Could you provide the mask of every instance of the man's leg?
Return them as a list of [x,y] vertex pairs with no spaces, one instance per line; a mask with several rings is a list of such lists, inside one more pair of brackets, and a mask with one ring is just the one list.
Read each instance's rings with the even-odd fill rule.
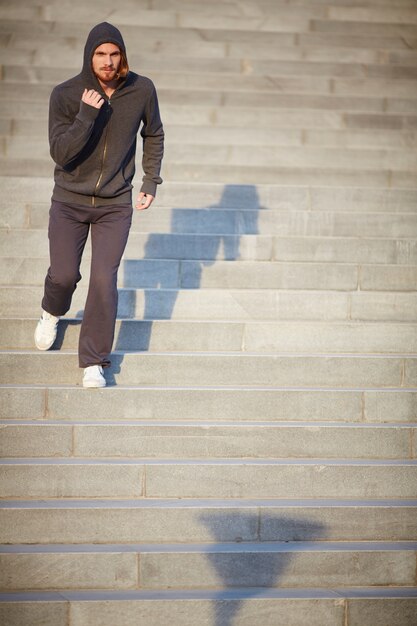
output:
[[49,350],[54,343],[57,335],[57,329],[60,316],[66,313],[70,307],[72,295],[78,281],[81,277],[79,273],[79,267],[82,253],[88,233],[89,225],[85,221],[85,209],[80,212],[77,208],[53,201],[50,212],[49,230],[50,252],[51,263],[45,281],[44,296],[42,302],[43,311],[35,330],[34,338],[36,347],[41,351]]
[[111,351],[113,342],[118,300],[117,287],[117,274],[120,263],[127,241],[132,218],[132,208],[129,204],[95,209],[97,213],[91,224],[92,257],[89,289],[85,307],[79,342],[79,367],[84,368],[94,365],[99,365],[103,367],[110,365],[109,355]]
[[50,253],[50,266],[45,281],[45,287],[42,308],[50,314],[58,317],[65,314],[70,308],[72,296],[81,277],[79,270],[82,255],[89,232],[89,224],[86,220],[89,211],[78,207],[74,207],[58,202],[52,201],[50,212],[49,228],[48,232]]

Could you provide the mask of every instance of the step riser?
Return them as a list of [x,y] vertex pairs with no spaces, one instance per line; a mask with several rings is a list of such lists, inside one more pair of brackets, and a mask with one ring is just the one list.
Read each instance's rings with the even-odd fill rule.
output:
[[[193,468],[191,481],[187,480],[185,466],[168,468],[164,466],[146,469],[146,493],[148,497],[170,497],[182,493],[186,497],[219,497],[237,497],[320,497],[340,497],[341,493],[346,497],[414,497],[417,484],[417,467],[329,467],[319,465],[314,467],[305,466],[232,468],[226,473],[225,468],[212,466],[203,468],[197,466]],[[229,483],[221,487],[219,483],[225,482]]]
[[[185,187],[180,183],[165,182],[158,190],[157,201],[159,207],[196,207],[218,205],[226,209],[251,209],[261,206],[283,209],[341,211],[361,213],[365,211],[379,212],[390,211],[409,212],[417,201],[417,190],[365,188],[328,188],[328,184],[321,188],[305,188],[299,185],[294,187],[271,184],[251,186],[246,184],[242,185],[222,184],[218,182],[210,184],[204,183],[194,183]],[[45,203],[45,214],[49,209],[52,181],[41,178],[26,178],[15,175],[11,177],[0,176],[1,186],[10,202],[19,203],[23,206],[31,206],[35,203]]]
[[[236,263],[217,261],[214,265],[198,261],[181,261],[147,260],[145,261],[125,261],[121,264],[118,283],[121,288],[139,289],[156,287],[160,285],[167,289],[196,289],[200,288],[219,289],[249,289],[254,285],[259,289],[293,289],[351,291],[359,290],[368,291],[413,292],[417,291],[417,268],[412,266],[364,266],[336,264],[336,265],[315,263],[310,265],[291,263]],[[48,265],[44,259],[29,259],[23,261],[17,258],[0,260],[0,271],[4,279],[0,279],[2,284],[19,285],[43,285]],[[80,269],[85,282],[89,280],[89,261],[87,258]]]
[[[222,236],[223,245],[219,247],[219,236],[201,235],[160,234],[151,238],[149,235],[137,233],[133,231],[130,235],[124,258],[126,260],[150,259],[180,260],[185,259],[218,262],[228,257],[227,251],[231,250],[238,261],[275,261],[341,263],[345,262],[411,265],[417,264],[417,244],[416,240],[372,239],[341,238],[335,239],[315,236],[286,238],[265,236]],[[45,274],[49,263],[47,243],[43,231],[30,231],[20,230],[17,237],[12,230],[7,239],[2,238],[2,258],[17,258],[24,270],[26,261],[21,248],[12,246],[19,237],[27,248],[26,256],[33,258],[34,268],[38,265]],[[88,265],[90,246],[88,241],[84,255],[84,266]],[[39,257],[43,260],[37,260],[32,257]],[[122,272],[125,265],[122,260]]]
[[234,623],[238,626],[253,626],[261,617],[263,626],[276,626],[278,616],[292,626],[303,626],[307,623],[313,626],[364,626],[363,617],[392,626],[414,626],[417,603],[416,598],[360,599],[345,600],[342,591],[330,599],[322,598],[309,599],[301,598],[295,599],[262,597],[264,590],[250,590],[238,599],[177,599],[163,600],[147,599],[143,601],[126,599],[122,602],[108,597],[103,601],[95,600],[85,601],[48,601],[0,602],[0,616],[6,623],[14,626],[28,624],[30,620],[43,626],[111,626],[123,620],[123,626],[147,626],[151,624],[168,623],[172,626],[195,626],[196,614],[201,624],[211,625],[221,620],[221,624]]
[[[254,151],[251,145],[233,146],[224,143],[220,145],[212,145],[208,151],[206,145],[178,144],[172,144],[166,151],[167,162],[178,164],[198,163],[202,166],[216,166],[219,162],[229,166],[244,166],[251,165],[256,168],[271,167],[271,163],[275,169],[295,167],[309,168],[313,162],[315,168],[325,168],[330,172],[335,169],[378,171],[382,170],[405,171],[417,171],[417,158],[414,150],[391,151],[374,149],[364,151],[357,149],[343,147],[339,149],[333,148],[286,146],[285,147],[257,146]],[[7,139],[4,147],[7,157],[11,160],[25,159],[29,152],[32,158],[47,159],[49,154],[49,148],[47,143],[36,138]],[[415,110],[417,102],[413,102],[408,108]],[[136,162],[139,170],[140,161]]]
[[[370,34],[412,32],[416,21],[415,5],[410,0],[398,2],[393,6],[385,2],[352,3],[348,6],[344,3],[334,2],[329,6],[321,2],[311,5],[307,3],[287,4],[282,3],[274,4],[267,2],[246,5],[244,12],[238,4],[215,2],[215,15],[206,4],[197,1],[189,10],[187,2],[158,2],[152,5],[152,12],[139,9],[138,16],[145,20],[151,32],[156,26],[157,17],[164,16],[164,26],[172,38],[175,22],[173,11],[180,11],[180,17],[188,9],[187,16],[190,21],[199,23],[202,28],[207,28],[214,22],[220,24],[221,19],[225,19],[228,31],[223,36],[220,25],[218,32],[207,39],[215,38],[244,36],[246,30],[252,30],[256,35],[264,31],[264,21],[259,18],[272,17],[272,24],[276,27],[266,31],[266,36],[271,37],[288,24],[305,24],[305,20],[313,20],[313,32],[364,32]],[[26,20],[36,16],[36,12],[30,6],[20,13],[11,7],[4,9],[4,17],[8,20]],[[59,20],[59,33],[70,33],[67,14],[59,7],[54,8],[45,18],[52,21],[52,16]],[[85,19],[87,11],[77,7],[74,17]],[[180,19],[183,28],[178,32],[188,34],[189,39],[193,39],[191,30],[185,29]],[[117,13],[126,17],[127,10],[122,6]],[[124,27],[131,36],[132,26],[128,24]],[[353,22],[350,28],[346,28],[345,22]],[[40,32],[49,32],[45,27],[47,23]],[[277,18],[283,20],[281,25]],[[232,27],[232,20],[236,21]]]
[[[351,131],[342,130],[336,131],[292,130],[280,129],[276,130],[256,129],[256,133],[250,129],[229,128],[225,127],[221,128],[204,126],[192,128],[182,126],[165,124],[164,128],[174,144],[216,145],[253,146],[294,146],[319,147],[364,149],[383,149],[387,151],[395,150],[398,155],[399,149],[412,150],[417,146],[417,134],[410,132],[398,132],[390,130],[376,134],[371,131]],[[12,137],[19,141],[33,142],[34,137],[43,142],[47,132],[47,123],[39,121],[35,127],[29,120],[15,120],[4,118],[0,120],[0,135],[5,139]],[[402,100],[397,103],[404,107],[409,107],[408,101]],[[158,191],[158,205],[161,195]]]
[[[155,34],[151,33],[147,43],[139,55],[135,53],[136,35],[129,52],[129,60],[133,67],[140,67],[144,74],[159,77],[157,73],[178,72],[178,65],[186,73],[222,74],[253,75],[255,71],[260,79],[272,61],[279,65],[277,72],[280,79],[288,74],[289,69],[282,65],[286,62],[299,65],[303,80],[307,76],[305,68],[308,62],[313,72],[315,63],[327,64],[327,71],[321,79],[322,83],[329,80],[329,73],[334,72],[338,77],[347,76],[365,77],[364,64],[373,77],[366,80],[374,81],[380,78],[399,80],[413,76],[416,54],[410,49],[382,50],[364,47],[356,48],[342,44],[337,51],[340,55],[340,62],[335,64],[335,50],[323,40],[321,46],[295,46],[289,36],[277,35],[278,45],[274,46],[267,42],[268,33],[255,45],[245,42],[211,42],[200,40],[187,41],[189,32],[183,30],[178,37],[172,37],[169,29],[164,29],[164,39],[155,44]],[[13,45],[3,49],[4,69],[9,81],[14,81],[16,76],[18,81],[39,82],[58,84],[64,73],[69,76],[75,75],[79,69],[79,56],[67,53],[66,41],[61,38],[62,47],[53,46],[54,52],[48,56],[24,49],[25,42],[22,38],[22,46]],[[29,40],[41,23],[13,22],[7,30],[6,37],[21,30]],[[71,24],[65,36],[73,37],[77,25]],[[144,45],[148,39],[144,32]],[[58,33],[60,24],[55,24]]]
[[[183,104],[184,98],[188,99],[188,95],[183,94],[178,102],[164,104],[164,122],[167,126],[177,125],[221,127],[244,128],[255,116],[259,118],[258,124],[261,129],[271,129],[340,130],[395,130],[401,132],[408,130],[414,132],[417,128],[417,116],[402,110],[404,106],[400,99],[390,106],[394,109],[391,113],[361,111],[332,110],[308,108],[296,108],[288,103],[287,107],[278,108],[274,105],[268,108],[262,109],[258,106],[245,106],[231,105],[222,108],[215,101],[210,105]],[[20,120],[34,120],[45,123],[47,116],[47,97],[43,101],[33,102],[14,100],[2,100],[2,117]],[[256,183],[264,182],[268,184],[280,182],[270,177],[264,181],[257,179]],[[352,89],[351,79],[349,79],[343,89],[342,93]],[[409,98],[409,86],[403,94],[403,99]],[[356,180],[355,186],[380,186],[370,184],[364,185]],[[33,168],[29,176],[39,176]],[[225,180],[224,176],[219,176],[215,182]],[[294,184],[304,184],[300,177]],[[322,187],[329,183],[328,179],[323,181]],[[398,87],[394,84],[389,86],[390,90]],[[13,170],[9,175],[14,176],[17,172]],[[281,184],[292,184],[289,180]],[[9,174],[3,170],[2,175]],[[248,184],[245,179],[242,184]],[[262,117],[258,116],[262,110]],[[25,175],[22,171],[18,174]]]
[[[258,110],[277,109],[288,115],[287,110],[293,109],[300,113],[306,112],[306,120],[311,112],[346,112],[350,114],[406,114],[411,117],[415,116],[415,106],[417,95],[417,90],[415,85],[416,71],[411,68],[401,68],[405,80],[388,79],[377,79],[366,81],[362,78],[328,78],[325,84],[319,75],[313,88],[311,76],[304,78],[292,78],[277,76],[273,79],[274,85],[265,87],[261,84],[252,86],[248,81],[239,77],[236,82],[231,75],[230,84],[225,84],[228,79],[220,74],[209,74],[203,89],[199,86],[193,87],[194,75],[184,76],[183,84],[175,84],[175,78],[164,79],[158,93],[162,108],[180,106],[186,101],[188,106],[193,105],[200,107],[212,106],[218,108],[223,107],[227,115],[229,109],[235,109],[239,120],[241,108]],[[26,102],[40,119],[45,119],[40,106],[48,107],[48,98],[53,84],[32,84],[30,92],[24,90],[24,83],[5,80],[9,90],[0,95],[0,100],[6,104],[6,113],[10,116],[10,104],[16,102],[19,106],[19,118],[28,119],[21,107],[21,102]],[[249,64],[250,70],[259,74],[265,69],[271,69],[274,74],[276,62],[261,61]],[[175,124],[175,118],[171,114],[167,118],[169,124]],[[167,156],[170,157],[173,144],[168,144]],[[369,91],[373,87],[378,97],[370,96]],[[287,62],[287,72],[291,72],[293,68],[292,64]],[[45,143],[44,140],[37,145],[38,151]],[[303,128],[302,123],[298,122],[294,127]],[[388,117],[386,127],[391,128]],[[44,153],[39,151],[35,155],[40,156]],[[340,128],[346,127],[340,122]],[[21,144],[17,140],[16,148]],[[189,79],[190,85],[184,84]]]
[[[116,322],[115,341],[114,346],[116,350],[153,351],[214,351],[219,352],[236,351],[240,352],[319,353],[339,353],[359,354],[363,353],[410,354],[417,353],[417,329],[415,325],[395,324],[359,323],[326,325],[311,323],[257,323],[189,322],[159,321],[151,322],[124,320]],[[37,323],[37,319],[26,320],[0,319],[0,349],[34,349],[34,329]],[[61,319],[58,329],[58,336],[53,349],[77,350],[81,320],[69,320]]]
[[[398,171],[385,170],[377,171],[364,169],[355,171],[354,169],[334,169],[330,178],[328,170],[314,167],[309,168],[285,167],[278,168],[272,167],[236,166],[224,164],[212,165],[202,165],[169,163],[166,167],[165,174],[167,180],[188,182],[199,181],[209,181],[216,182],[224,176],[225,167],[229,170],[228,179],[232,184],[249,184],[266,183],[273,179],[279,184],[297,184],[322,186],[326,184],[337,187],[342,186],[348,186],[355,187],[359,185],[366,187],[387,186],[416,189],[416,173],[412,171]],[[34,161],[22,162],[22,172],[30,176],[39,165],[39,175],[49,176],[51,174],[49,165]],[[20,169],[20,161],[16,160],[17,165]],[[357,125],[361,126],[362,122],[359,120]]]
[[198,458],[202,459],[219,458],[343,458],[349,449],[349,458],[382,459],[404,459],[417,458],[417,429],[397,428],[352,428],[316,426],[317,427],[253,426],[186,426],[90,425],[10,425],[2,423],[0,427],[0,457],[21,457],[116,458],[146,458],[153,459]]
[[[178,208],[170,210],[160,208],[146,213],[134,213],[131,234],[148,236],[146,243],[147,248],[154,248],[165,243],[168,235],[203,235],[211,245],[212,259],[220,252],[220,246],[223,239],[227,242],[234,236],[234,248],[227,250],[230,259],[239,259],[232,252],[240,252],[239,247],[245,235],[293,237],[354,237],[385,238],[394,240],[402,238],[408,240],[417,238],[417,219],[412,210],[414,206],[411,202],[407,213],[369,212],[354,212],[293,210],[279,211],[258,206],[259,200],[254,189],[252,210],[222,210],[219,204],[202,209]],[[13,204],[4,204],[1,227],[8,230],[2,232],[2,255],[6,256],[8,248],[12,250],[16,236],[24,237],[24,243],[30,245],[32,239],[44,241],[43,255],[47,254],[47,230],[49,219],[49,205],[18,207]],[[17,228],[23,228],[23,231],[9,231]]]
[[[268,2],[268,30],[259,29],[259,19],[247,30],[237,30],[229,24],[226,30],[216,27],[209,29],[209,15],[204,18],[208,23],[199,27],[204,32],[196,34],[193,28],[179,28],[171,23],[175,20],[175,13],[170,14],[170,24],[164,24],[164,41],[157,41],[161,24],[148,25],[143,35],[144,51],[140,56],[137,51],[137,38],[131,23],[123,24],[123,34],[129,50],[129,59],[133,67],[138,67],[144,56],[148,68],[148,59],[152,53],[158,59],[175,57],[184,72],[188,70],[188,61],[196,59],[201,63],[209,59],[214,59],[218,62],[210,70],[219,72],[218,63],[231,58],[245,61],[245,67],[254,59],[276,60],[278,74],[288,72],[283,61],[296,61],[294,73],[308,75],[315,72],[321,75],[391,76],[389,62],[409,64],[413,54],[413,46],[404,41],[404,37],[413,40],[416,36],[416,26],[412,24],[369,23],[349,19],[347,24],[340,20],[334,21],[320,20],[311,22],[310,32],[297,34],[297,23],[303,31],[306,20],[287,23],[282,14],[283,6],[278,7],[281,12],[278,22],[279,28],[274,32],[270,31],[271,11],[276,7]],[[20,15],[18,19],[10,17],[1,25],[6,43],[7,65],[26,62],[36,66],[45,66],[47,75],[51,77],[51,68],[58,66],[69,68],[74,72],[79,69],[79,61],[92,16],[85,22],[56,23],[53,30],[48,22],[33,20],[29,23],[27,17]],[[166,20],[166,12],[144,11],[141,18],[146,20],[153,16]],[[303,9],[307,22],[313,12],[321,11],[322,18],[326,7]],[[394,22],[407,20],[407,12],[402,11],[391,15]],[[218,2],[212,10],[221,14],[224,4]],[[324,61],[320,67],[310,66],[309,61]],[[366,73],[360,63],[371,64]],[[39,37],[42,37],[43,47],[38,46]],[[273,16],[274,27],[278,16]],[[238,71],[239,65],[230,66]],[[251,40],[257,45],[251,46]]]
[[[252,290],[184,290],[178,292],[174,290],[153,289],[144,291],[126,290],[119,290],[118,317],[130,319],[161,320],[204,320],[255,321],[264,320],[277,321],[281,320],[352,321],[374,321],[417,322],[417,297],[415,293],[403,293],[359,292],[345,293],[341,292]],[[24,317],[39,318],[43,290],[39,287],[27,287],[21,288],[10,287],[0,288],[1,294],[0,317]],[[80,318],[84,309],[87,292],[87,287],[81,287],[76,290],[68,316]]]
[[[190,163],[182,164],[173,162],[165,164],[165,180],[172,182],[181,182],[189,184],[197,181],[214,182],[224,179],[226,167],[228,171],[228,183],[237,185],[267,183],[273,178],[277,184],[316,186],[322,186],[328,184],[335,187],[345,186],[354,188],[358,186],[369,187],[385,187],[389,186],[415,190],[416,186],[415,171],[398,171],[384,170],[378,171],[367,169],[357,170],[353,169],[334,169],[330,178],[327,169],[323,168],[272,167],[262,167],[230,165],[226,163],[214,165],[206,165]],[[1,157],[0,166],[3,174],[12,176],[18,171],[20,175],[29,177],[33,176],[53,178],[53,168],[50,160],[32,159],[8,159]],[[358,119],[357,126],[362,127],[364,122]],[[417,128],[417,117],[415,123],[409,128]],[[252,120],[253,115],[248,120],[247,124]]]
[[[210,67],[210,72],[218,72],[225,59],[243,60],[245,70],[249,61],[257,59],[277,62],[277,74],[288,72],[283,64],[284,60],[297,62],[294,74],[299,73],[307,76],[315,72],[320,75],[367,76],[360,62],[369,64],[369,76],[393,76],[389,71],[391,63],[409,65],[413,55],[413,45],[407,46],[404,37],[411,41],[415,38],[416,26],[395,24],[375,24],[351,22],[347,25],[342,22],[313,22],[316,33],[298,35],[294,32],[273,32],[255,28],[247,31],[228,29],[205,29],[201,32],[196,32],[192,29],[164,25],[164,39],[158,41],[161,24],[148,26],[143,36],[144,52],[138,54],[136,29],[130,24],[124,24],[122,30],[129,52],[129,59],[133,67],[138,67],[145,56],[146,65],[152,53],[157,60],[175,58],[184,72],[188,71],[187,61],[195,59],[202,63],[210,59],[216,60],[216,65]],[[79,69],[85,40],[92,17],[85,23],[72,22],[51,24],[43,21],[13,20],[2,21],[2,31],[6,45],[7,65],[21,64],[25,60],[36,67],[43,66],[50,77],[51,68],[58,66],[71,68],[73,74]],[[218,2],[212,11],[221,11],[224,4]],[[310,61],[323,61],[319,67],[310,66]],[[275,6],[268,2],[268,15]],[[392,19],[404,19],[405,15],[401,13]],[[38,45],[40,35],[44,44],[40,49]],[[334,29],[333,33],[324,33],[326,28]],[[154,12],[146,11],[143,15],[148,16]],[[250,46],[251,41],[257,45]],[[162,71],[168,68],[161,66]],[[339,37],[335,34],[340,31]]]
[[[190,355],[183,353],[170,355],[142,353],[138,354],[113,354],[112,366],[105,372],[109,383],[128,385],[165,385],[199,385],[203,382],[222,387],[231,385],[261,387],[294,387],[383,388],[406,388],[417,387],[417,359],[396,357],[387,358],[346,356],[342,357],[305,356],[301,358],[289,356],[213,355]],[[51,352],[47,353],[0,354],[0,377],[4,384],[54,384],[79,384],[82,371],[78,367],[78,357],[74,354]]]
[[[244,97],[235,104],[243,104],[249,100],[255,106],[261,105],[253,96],[262,94],[267,97],[261,106],[270,106],[269,96],[274,96],[279,101],[283,94],[318,94],[320,103],[324,109],[331,107],[337,93],[346,93],[346,109],[350,108],[363,95],[368,104],[381,102],[377,110],[384,110],[382,98],[388,95],[388,101],[393,103],[398,96],[417,97],[417,90],[413,81],[417,76],[417,72],[411,63],[406,65],[343,63],[326,63],[316,59],[312,62],[295,59],[298,51],[289,49],[275,51],[265,44],[257,46],[241,44],[229,46],[230,56],[222,59],[220,54],[215,60],[201,54],[204,49],[204,42],[188,46],[197,52],[196,57],[184,61],[179,59],[182,45],[163,43],[165,55],[159,53],[150,58],[149,53],[140,59],[143,70],[152,69],[152,78],[158,86],[163,101],[182,91],[188,91],[191,97],[196,96],[201,98],[202,103],[207,103],[214,94],[220,101],[220,95],[224,95],[223,103],[228,105],[228,98],[238,92]],[[28,99],[28,93],[22,86],[30,82],[32,101],[41,101],[49,95],[48,89],[62,81],[63,75],[79,69],[76,65],[68,66],[68,53],[65,44],[57,52],[52,65],[45,60],[45,64],[36,66],[31,62],[19,66],[19,55],[13,65],[12,47],[8,48],[6,52],[3,80],[7,85],[14,85],[13,92],[5,91],[2,95],[2,100]],[[234,54],[238,47],[244,55],[250,46],[252,53],[245,59],[236,58]],[[182,73],[172,72],[175,67],[173,60],[181,63]],[[220,49],[215,43],[210,49],[213,54]],[[197,68],[206,70],[204,78],[197,72]],[[293,58],[284,59],[274,58],[280,54]],[[22,54],[22,48],[15,47],[17,55]],[[330,103],[323,98],[325,94],[330,96]],[[172,62],[164,65],[164,56]],[[296,101],[295,106],[303,106],[303,102]],[[349,82],[352,86],[350,91],[345,89]],[[324,48],[323,55],[331,53]],[[132,65],[138,57],[133,55]],[[30,37],[24,44],[30,44]],[[396,85],[399,93],[393,90]],[[406,59],[411,62],[411,55]]]
[[[381,550],[375,553],[347,552],[305,553],[299,552],[232,554],[135,553],[57,554],[0,554],[0,586],[5,591],[64,589],[161,589],[174,588],[189,589],[194,588],[205,589],[215,587],[299,587],[395,585],[411,586],[415,581],[415,565],[416,553],[412,551],[385,552]],[[40,570],[46,573],[39,575]]]
[[317,390],[243,389],[218,389],[121,388],[113,387],[90,394],[79,388],[32,388],[23,386],[15,394],[15,387],[0,387],[0,415],[2,419],[49,419],[91,422],[116,419],[131,420],[141,419],[170,420],[186,419],[192,422],[200,420],[259,421],[323,421],[360,422],[365,420],[370,423],[389,422],[417,422],[417,391],[365,391]]
[[50,498],[63,497],[86,498],[97,497],[136,498],[145,496],[151,498],[309,498],[313,497],[328,498],[414,498],[417,486],[417,465],[371,465],[345,466],[318,464],[307,465],[299,464],[282,465],[270,464],[238,465],[210,464],[202,465],[192,464],[125,464],[121,461],[113,464],[103,463],[85,465],[81,463],[65,465],[56,464],[11,464],[3,465],[1,469],[2,480],[0,496],[4,498],[21,498],[30,493],[33,498]]
[[117,507],[108,508],[94,500],[90,509],[81,508],[69,509],[62,508],[40,509],[15,509],[12,504],[7,510],[0,510],[0,542],[4,544],[93,543],[176,543],[255,541],[311,541],[317,539],[317,529],[322,529],[321,539],[331,541],[417,541],[417,518],[415,506],[341,507],[322,504],[318,506],[287,506],[276,509],[261,502],[258,511],[251,512],[246,508],[211,509],[208,503],[202,504],[200,508],[177,509],[170,506],[161,508],[151,504],[149,508],[124,508],[122,503]]

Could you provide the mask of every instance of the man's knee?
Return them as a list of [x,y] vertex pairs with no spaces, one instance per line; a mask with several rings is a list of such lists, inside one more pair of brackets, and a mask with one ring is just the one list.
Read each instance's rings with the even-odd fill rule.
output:
[[91,274],[90,281],[90,288],[97,292],[103,293],[103,294],[111,292],[117,288],[117,277],[114,273],[106,271],[95,271]]
[[58,271],[53,272],[49,271],[47,277],[48,282],[55,287],[67,290],[71,290],[75,289],[76,285],[81,278],[81,274],[77,271],[71,271],[71,269],[63,267]]

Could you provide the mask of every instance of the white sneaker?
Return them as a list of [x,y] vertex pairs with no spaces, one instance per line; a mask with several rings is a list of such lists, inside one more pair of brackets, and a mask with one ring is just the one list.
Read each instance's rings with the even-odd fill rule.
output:
[[36,328],[34,338],[36,347],[40,350],[44,351],[49,350],[55,341],[57,334],[57,330],[59,318],[50,314],[43,310],[39,321]]
[[94,366],[89,366],[84,369],[83,384],[83,388],[101,388],[106,386],[106,381],[103,375],[103,368],[98,365],[92,365]]

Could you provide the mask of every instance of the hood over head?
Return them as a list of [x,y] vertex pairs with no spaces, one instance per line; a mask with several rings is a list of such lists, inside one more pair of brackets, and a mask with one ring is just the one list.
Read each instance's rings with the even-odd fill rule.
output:
[[126,49],[123,38],[118,28],[107,22],[103,22],[93,27],[88,36],[87,39],[84,50],[84,56],[82,74],[92,77],[94,75],[91,66],[93,53],[97,47],[105,43],[112,43],[118,46],[126,57]]

